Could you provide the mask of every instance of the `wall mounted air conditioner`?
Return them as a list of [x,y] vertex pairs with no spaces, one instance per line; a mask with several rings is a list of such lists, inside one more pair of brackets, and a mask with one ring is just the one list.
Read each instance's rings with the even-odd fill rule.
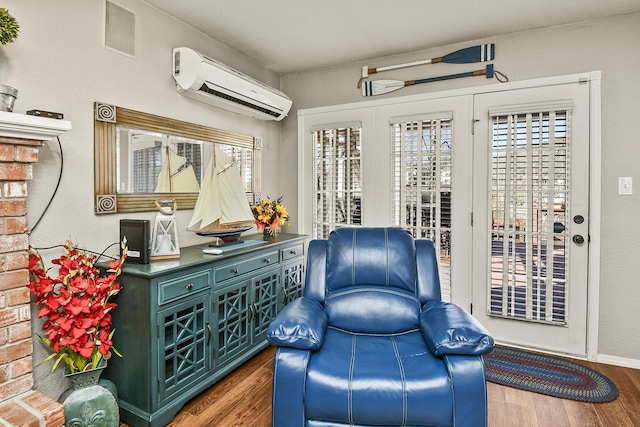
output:
[[178,92],[187,97],[234,112],[264,120],[281,120],[286,117],[293,102],[283,93],[192,49],[183,47],[173,49],[173,74]]

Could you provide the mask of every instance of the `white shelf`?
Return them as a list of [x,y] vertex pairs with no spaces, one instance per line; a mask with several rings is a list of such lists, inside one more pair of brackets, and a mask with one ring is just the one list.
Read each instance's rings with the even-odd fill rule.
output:
[[17,138],[36,140],[49,140],[63,134],[71,129],[71,122],[65,120],[61,120],[8,112],[0,111],[0,136],[4,137]]

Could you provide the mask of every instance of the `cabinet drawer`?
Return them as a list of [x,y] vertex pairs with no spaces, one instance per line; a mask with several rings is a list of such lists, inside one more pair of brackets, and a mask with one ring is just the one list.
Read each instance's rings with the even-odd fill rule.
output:
[[174,279],[163,281],[159,283],[159,305],[199,291],[208,288],[210,285],[210,270],[205,270],[190,274],[174,278]]
[[272,251],[270,252],[266,252],[257,257],[239,261],[220,266],[215,268],[215,281],[218,282],[250,272],[269,265],[274,265],[278,263],[278,251]]
[[302,244],[298,244],[300,245],[292,246],[287,248],[281,249],[282,259],[283,261],[292,258],[296,257],[301,256],[304,254],[304,245]]

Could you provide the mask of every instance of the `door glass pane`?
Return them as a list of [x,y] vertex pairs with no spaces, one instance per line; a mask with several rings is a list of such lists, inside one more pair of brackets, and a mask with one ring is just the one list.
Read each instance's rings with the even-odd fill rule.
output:
[[491,265],[489,281],[489,315],[562,325],[567,324],[566,305],[568,294],[566,272],[569,246],[567,240],[569,225],[567,221],[570,170],[569,147],[570,110],[518,114],[507,114],[492,117],[491,176],[491,226],[490,235]]
[[313,238],[327,238],[331,231],[340,226],[362,224],[361,211],[362,194],[361,183],[361,127],[346,127],[313,132],[314,158],[315,193],[313,211]]
[[427,238],[433,240],[439,254],[442,297],[445,301],[450,301],[451,271],[452,155],[452,119],[433,119],[392,124],[392,217],[395,224],[409,229],[416,238]]

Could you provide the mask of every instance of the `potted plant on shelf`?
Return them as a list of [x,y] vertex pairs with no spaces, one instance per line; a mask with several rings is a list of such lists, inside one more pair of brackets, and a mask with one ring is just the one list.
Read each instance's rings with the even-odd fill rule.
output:
[[[0,8],[0,44],[3,46],[13,42],[18,37],[19,25],[15,18],[4,8]],[[0,111],[6,111],[11,112],[13,109],[13,105],[17,96],[18,90],[12,87],[0,84]]]
[[276,236],[281,227],[286,223],[289,218],[288,212],[286,208],[282,203],[283,196],[280,196],[277,200],[272,200],[268,197],[258,204],[253,207],[252,210],[258,230],[263,230],[264,235],[269,237]]
[[[52,370],[56,369],[61,363],[65,366],[65,375],[71,382],[74,390],[64,399],[66,425],[91,425],[84,422],[94,418],[99,411],[104,421],[99,426],[117,426],[119,422],[117,400],[113,391],[98,384],[99,377],[112,353],[122,356],[113,346],[112,311],[117,305],[110,298],[119,293],[121,286],[117,280],[126,259],[127,247],[124,239],[120,258],[109,263],[110,270],[103,276],[95,265],[96,257],[74,247],[69,240],[64,244],[64,255],[51,261],[55,267],[45,269],[44,262],[38,251],[30,245],[29,256],[30,281],[27,288],[36,296],[36,303],[41,307],[37,317],[45,318],[43,328],[47,333],[39,338],[54,351],[40,363],[55,359]],[[91,405],[86,404],[90,399]]]

